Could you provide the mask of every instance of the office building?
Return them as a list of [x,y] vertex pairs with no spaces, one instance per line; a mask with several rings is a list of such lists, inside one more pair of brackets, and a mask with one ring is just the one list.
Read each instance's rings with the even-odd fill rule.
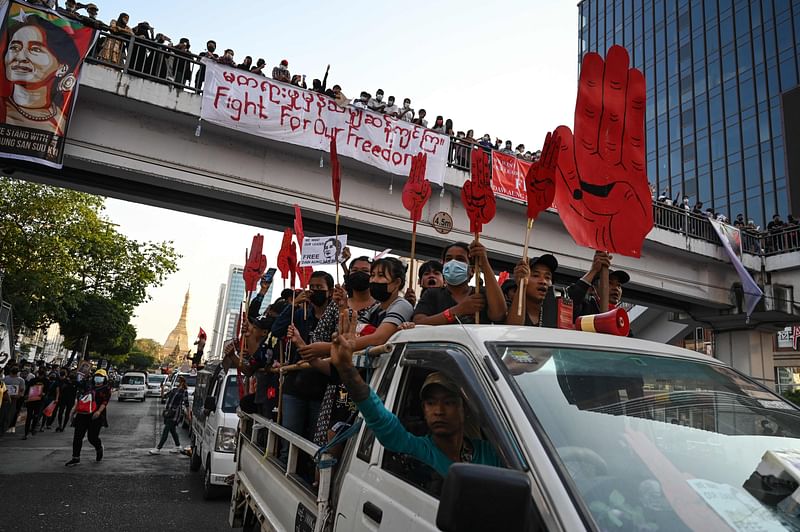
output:
[[740,212],[762,226],[777,212],[785,221],[787,214],[800,212],[800,157],[795,164],[787,164],[787,156],[800,152],[800,128],[783,128],[797,123],[800,104],[785,100],[798,83],[800,51],[800,3],[787,0],[584,0],[579,3],[579,55],[592,50],[603,55],[613,43],[627,48],[633,65],[643,71],[647,84],[646,139],[648,180],[671,197],[687,195],[693,205],[697,200],[732,219]]

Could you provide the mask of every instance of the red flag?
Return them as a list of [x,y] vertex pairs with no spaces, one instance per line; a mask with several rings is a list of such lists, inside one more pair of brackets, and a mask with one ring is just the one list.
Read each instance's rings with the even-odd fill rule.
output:
[[336,145],[336,137],[332,136],[330,144],[331,172],[332,174],[332,193],[335,204],[336,212],[338,213],[340,205],[341,182],[340,169]]
[[525,181],[527,200],[527,219],[534,219],[543,211],[552,205],[555,194],[555,174],[561,142],[559,135],[548,132],[538,161],[532,164],[526,176]]
[[289,262],[290,248],[290,244],[292,240],[292,230],[286,227],[284,234],[281,247],[278,255],[277,264],[278,269],[281,271],[281,276],[284,281],[289,278],[290,268]]
[[465,182],[461,192],[462,201],[470,220],[470,233],[481,233],[483,224],[488,223],[493,219],[496,213],[496,200],[491,185],[489,158],[488,154],[482,149],[473,149],[471,159],[471,179]]
[[411,167],[409,177],[403,189],[402,198],[403,205],[409,212],[412,221],[417,222],[420,220],[423,208],[431,195],[431,188],[430,184],[425,177],[427,162],[427,154],[420,152],[412,158]]
[[646,89],[645,78],[639,70],[629,67],[629,55],[623,47],[615,45],[608,50],[605,60],[596,53],[586,53],[582,61],[574,119],[574,133],[564,125],[555,130],[561,139],[556,176],[556,207],[567,230],[578,244],[595,249],[639,258],[644,239],[653,227],[652,200],[646,173],[645,142],[644,136]]
[[300,206],[298,204],[294,204],[295,217],[294,220],[294,231],[297,237],[298,244],[301,254],[303,245],[304,235],[302,217]]
[[300,283],[303,289],[307,289],[310,282],[310,278],[314,271],[313,266],[306,266],[302,267],[299,267],[297,271]]
[[256,290],[259,280],[266,269],[267,262],[266,257],[262,254],[263,242],[263,235],[257,233],[253,238],[249,254],[249,257],[246,251],[246,263],[243,272],[243,277],[245,285],[245,291],[250,292]]
[[207,335],[205,331],[204,331],[202,327],[200,327],[198,335],[198,338],[205,339],[207,338]]
[[503,271],[499,274],[498,283],[502,288],[503,283],[509,278],[509,272],[507,271]]

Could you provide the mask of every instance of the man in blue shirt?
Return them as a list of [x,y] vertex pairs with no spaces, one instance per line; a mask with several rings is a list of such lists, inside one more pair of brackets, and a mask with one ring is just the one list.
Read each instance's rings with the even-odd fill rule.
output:
[[339,333],[335,335],[331,349],[331,360],[368,426],[385,448],[391,451],[410,455],[430,466],[442,476],[446,476],[449,466],[455,462],[467,462],[502,467],[501,461],[491,444],[487,441],[469,438],[464,435],[464,402],[457,385],[441,372],[430,373],[424,382],[420,392],[425,420],[430,432],[425,436],[416,436],[407,431],[396,416],[386,408],[373,390],[365,383],[351,362],[355,345],[354,320],[348,316],[348,312],[340,310]]

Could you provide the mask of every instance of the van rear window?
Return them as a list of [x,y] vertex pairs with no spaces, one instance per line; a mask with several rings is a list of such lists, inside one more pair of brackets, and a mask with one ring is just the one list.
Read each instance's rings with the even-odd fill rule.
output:
[[121,384],[126,385],[145,385],[144,377],[139,375],[124,375],[121,380]]

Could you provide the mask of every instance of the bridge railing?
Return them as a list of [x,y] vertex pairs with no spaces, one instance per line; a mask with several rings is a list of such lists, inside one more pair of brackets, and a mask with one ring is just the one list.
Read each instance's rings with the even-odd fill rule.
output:
[[[204,70],[199,56],[148,40],[100,29],[98,40],[87,61],[118,69],[129,74],[172,86],[177,89],[201,94]],[[678,207],[653,201],[654,226],[713,243],[719,243],[718,237],[707,218]],[[772,255],[800,250],[800,228],[793,227],[771,233],[753,233],[742,229],[742,246],[745,253]],[[471,166],[471,150],[478,145],[462,138],[452,137],[448,158],[448,166],[469,173]]]
[[136,37],[100,30],[97,42],[88,57],[88,61],[118,69],[126,73],[169,85],[179,89],[200,93],[200,83],[191,84],[194,79],[202,81],[203,67],[198,56],[172,47]]

